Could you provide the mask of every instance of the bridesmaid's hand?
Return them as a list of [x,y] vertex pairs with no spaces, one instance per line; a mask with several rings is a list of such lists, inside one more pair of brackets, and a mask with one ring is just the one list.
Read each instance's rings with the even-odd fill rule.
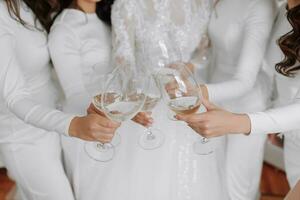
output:
[[102,116],[105,117],[105,116],[104,112],[101,111],[95,107],[93,103],[91,103],[88,108],[87,111],[88,114],[97,114]]
[[97,114],[89,114],[86,116],[73,118],[70,124],[69,130],[69,134],[71,137],[75,137],[88,141],[98,141],[102,143],[110,143],[117,129],[122,124],[115,122],[114,122],[108,119],[107,118]]
[[190,63],[185,63],[188,69],[193,73],[195,72],[195,65],[189,62]]
[[243,133],[247,134],[250,133],[250,120],[247,115],[235,114],[219,108],[208,101],[209,100],[203,99],[203,105],[207,108],[207,112],[199,114],[183,115],[178,115],[175,117],[179,120],[185,121],[188,125],[198,133],[203,136],[207,138],[220,136],[232,133]]
[[143,126],[148,127],[152,125],[153,123],[153,118],[151,117],[151,113],[149,112],[139,112],[132,120],[137,123]]
[[207,85],[200,85],[200,89],[203,97],[204,98],[207,100],[209,100],[209,95],[208,90],[206,86]]

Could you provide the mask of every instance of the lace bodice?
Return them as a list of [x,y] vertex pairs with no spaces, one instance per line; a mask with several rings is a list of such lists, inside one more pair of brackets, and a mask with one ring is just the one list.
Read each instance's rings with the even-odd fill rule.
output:
[[114,40],[114,54],[116,62],[124,62],[138,68],[143,67],[150,69],[157,67],[164,62],[171,62],[177,60],[181,60],[187,62],[191,60],[201,41],[202,36],[206,33],[208,22],[214,1],[206,0],[122,0],[117,0],[113,6],[112,17]]

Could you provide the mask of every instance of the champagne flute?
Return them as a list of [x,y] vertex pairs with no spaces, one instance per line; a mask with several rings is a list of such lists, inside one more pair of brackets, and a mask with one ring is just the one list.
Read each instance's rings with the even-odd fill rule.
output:
[[[160,83],[160,87],[162,91],[163,98],[169,109],[178,114],[186,115],[196,113],[199,109],[202,103],[202,95],[199,84],[193,74],[185,64],[181,62],[176,62],[169,65],[159,71],[158,75],[158,79]],[[203,155],[207,155],[213,153],[211,142],[206,138],[200,137],[198,141],[194,143],[193,147],[196,154]]]
[[[140,147],[141,147],[146,150],[150,150],[159,148],[164,142],[165,137],[163,133],[158,129],[153,127],[154,126],[149,126],[146,130],[140,137],[139,142]],[[142,112],[148,113],[152,111],[160,100],[161,98],[161,93],[159,89],[156,81],[153,75],[150,76],[149,84],[149,88],[146,92],[145,94],[146,98],[144,106],[143,105],[141,113]]]

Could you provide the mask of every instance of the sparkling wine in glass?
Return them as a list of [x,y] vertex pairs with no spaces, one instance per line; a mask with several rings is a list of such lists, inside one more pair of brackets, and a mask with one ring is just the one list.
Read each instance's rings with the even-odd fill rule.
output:
[[[101,112],[102,112],[102,107],[100,106],[102,106],[101,102],[102,98],[101,100],[102,97],[100,96],[102,96],[100,92],[99,94],[95,95],[92,100],[93,105]],[[120,145],[121,141],[121,136],[117,133],[119,132],[116,132],[111,142],[111,144],[115,147]]]
[[[200,87],[198,82],[186,64],[181,62],[176,62],[168,65],[160,70],[157,76],[160,84],[160,88],[163,95],[163,99],[169,108],[171,110],[177,114],[187,115],[197,113],[202,103],[202,95]],[[208,139],[203,137],[199,137],[199,140],[193,144],[195,153],[202,155],[207,155],[212,153],[213,149],[211,143]]]
[[[102,94],[95,96],[94,101],[95,106],[99,109],[110,119],[117,122],[123,122],[132,118],[140,111],[144,104],[146,98],[144,94],[145,89],[147,89],[148,79],[141,75],[137,73],[126,73],[124,69],[118,67],[112,74],[110,78],[107,82],[104,90]],[[86,151],[90,157],[97,161],[104,162],[110,161],[114,157],[115,151],[114,145],[110,143],[104,144],[98,142],[93,146],[87,146]]]
[[[148,150],[156,149],[160,147],[164,142],[165,136],[158,128],[153,128],[155,127],[151,126],[146,129],[146,131],[140,136],[139,143],[139,144],[143,149]],[[149,113],[153,110],[160,100],[161,98],[161,93],[159,89],[156,81],[152,74],[150,77],[149,83],[149,87],[145,94],[146,98],[144,105],[141,111],[142,112]]]
[[[96,72],[98,73],[96,74],[89,74],[90,79],[89,80],[90,83],[88,88],[87,88],[89,93],[92,97],[92,102],[95,107],[96,108],[101,112],[102,112],[101,103],[101,95],[104,91],[106,82],[110,79],[112,74],[104,70],[103,69],[103,63],[96,63],[91,66],[92,70],[91,71],[95,73]],[[104,162],[110,161],[113,156],[114,152],[114,147],[119,145],[121,143],[121,139],[120,135],[116,133],[113,138],[113,140],[109,143],[103,144],[105,143],[95,142],[85,142],[84,147],[84,149],[88,156],[94,160]]]

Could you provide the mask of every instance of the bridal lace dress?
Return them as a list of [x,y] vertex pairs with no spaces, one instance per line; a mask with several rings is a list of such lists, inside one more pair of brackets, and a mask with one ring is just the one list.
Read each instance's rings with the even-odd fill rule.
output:
[[[174,200],[201,199],[210,200],[227,199],[225,186],[223,182],[222,155],[223,138],[219,138],[213,141],[214,153],[206,156],[194,154],[193,143],[201,137],[188,127],[185,123],[171,120],[167,118],[168,108],[161,101],[153,111],[154,127],[160,129],[165,135],[165,142],[160,148],[153,150],[144,150],[138,144],[139,137],[143,134],[144,128],[132,122],[125,123],[119,132],[122,138],[122,143],[119,148],[115,161],[115,168],[125,166],[129,168],[116,177],[124,182],[123,188],[111,189],[120,195],[123,191],[125,199]],[[204,42],[211,11],[214,1],[207,0],[117,0],[114,5],[112,13],[113,33],[113,52],[116,65],[127,65],[134,66],[137,70],[144,69],[148,71],[155,71],[168,62],[180,60],[184,62],[191,62],[200,69],[204,59],[202,46]],[[113,198],[109,199],[118,199],[122,196]]]

